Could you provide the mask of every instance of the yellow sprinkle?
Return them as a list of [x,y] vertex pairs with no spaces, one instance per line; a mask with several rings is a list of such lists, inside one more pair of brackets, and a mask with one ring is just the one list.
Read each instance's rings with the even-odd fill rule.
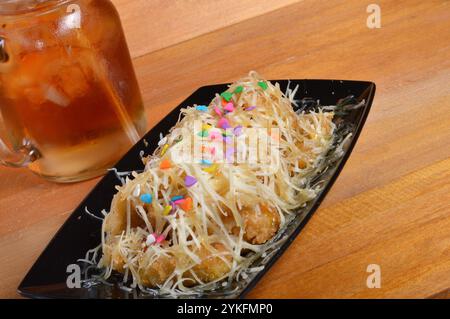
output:
[[209,167],[203,169],[203,171],[204,171],[208,173],[215,173],[217,171],[218,167],[218,165],[216,164],[214,164]]
[[163,215],[165,216],[169,215],[172,209],[172,206],[167,206],[164,208]]
[[166,143],[163,147],[161,154],[162,157],[167,151],[169,147],[168,143],[167,145]]
[[207,124],[203,124],[202,126],[202,130],[207,131],[211,129],[213,127],[211,125]]

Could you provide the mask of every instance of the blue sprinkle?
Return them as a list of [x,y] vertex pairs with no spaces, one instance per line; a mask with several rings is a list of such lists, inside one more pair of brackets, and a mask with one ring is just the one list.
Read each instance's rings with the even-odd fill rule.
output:
[[173,197],[172,197],[171,201],[174,202],[176,201],[185,198],[182,196],[175,196]]
[[140,196],[140,200],[144,203],[149,204],[151,204],[153,200],[153,196],[150,194],[144,194]]
[[201,164],[210,166],[211,164],[212,166],[212,161],[211,161],[207,159],[202,159],[201,162]]
[[198,105],[197,107],[196,105],[196,110],[203,112],[207,112],[208,111],[208,107],[204,105]]

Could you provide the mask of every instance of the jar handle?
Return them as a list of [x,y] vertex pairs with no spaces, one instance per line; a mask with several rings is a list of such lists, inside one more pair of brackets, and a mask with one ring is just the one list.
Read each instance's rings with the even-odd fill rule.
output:
[[[26,166],[40,157],[40,153],[32,146],[31,142],[27,139],[23,139],[22,144],[17,149],[13,151],[12,147],[8,147],[7,139],[6,136],[8,136],[7,129],[5,125],[5,121],[2,110],[3,108],[0,103],[0,163],[7,166],[16,167],[22,167]],[[5,48],[5,39],[0,37],[0,63],[4,63],[8,62],[9,56]]]
[[0,136],[0,163],[6,166],[13,167],[24,167],[28,165],[36,160],[40,157],[40,153],[34,148],[29,140],[25,139],[22,142],[22,144],[17,151],[11,151],[4,141],[4,139]]
[[6,52],[5,45],[5,39],[4,39],[0,37],[0,63],[4,63],[8,61],[9,59],[8,53]]

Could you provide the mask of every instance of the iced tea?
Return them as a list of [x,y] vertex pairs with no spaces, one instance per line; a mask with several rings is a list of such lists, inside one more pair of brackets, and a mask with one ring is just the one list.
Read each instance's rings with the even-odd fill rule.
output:
[[46,1],[34,8],[31,15],[0,15],[0,37],[4,38],[7,60],[0,64],[0,109],[12,149],[19,149],[26,140],[37,149],[38,158],[28,166],[35,172],[55,181],[75,181],[101,174],[118,160],[145,132],[146,122],[141,96],[117,13],[109,1],[97,0],[93,1],[84,0],[80,1],[49,1],[56,4],[49,6]]

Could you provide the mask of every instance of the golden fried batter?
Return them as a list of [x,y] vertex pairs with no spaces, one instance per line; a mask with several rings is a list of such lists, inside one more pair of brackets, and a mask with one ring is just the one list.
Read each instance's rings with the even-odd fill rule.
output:
[[[230,254],[226,249],[224,245],[219,243],[215,243],[211,246],[216,250],[216,254],[221,252],[222,258],[218,256],[210,256],[213,254],[203,246],[197,254],[201,258],[202,262],[194,267],[193,266],[193,270],[199,279],[204,282],[210,282],[218,279],[222,277],[229,272],[232,259]],[[227,259],[228,263],[224,261]]]
[[260,205],[260,213],[257,210],[246,207],[240,212],[243,219],[245,232],[244,235],[244,240],[253,244],[262,244],[266,242],[274,236],[278,230],[280,225],[280,217],[278,213],[275,209],[271,209],[264,205]]
[[125,260],[121,253],[119,245],[119,241],[116,237],[112,239],[108,239],[109,243],[104,248],[103,255],[101,263],[106,266],[108,266],[112,265],[112,269],[113,269],[119,272],[123,273],[124,270]]
[[[273,237],[278,230],[280,225],[280,216],[276,210],[265,205],[260,205],[260,212],[253,208],[248,207],[244,207],[239,212],[241,216],[244,227],[244,240],[253,244],[263,244]],[[222,214],[222,219],[229,229],[231,233],[237,236],[239,233],[240,228],[237,226],[233,216],[231,210],[226,207],[222,208],[222,209],[227,215]]]
[[168,256],[161,256],[154,261],[150,263],[147,258],[144,256],[139,259],[139,274],[141,278],[143,285],[150,287],[155,287],[164,283],[174,271],[176,266],[176,261],[174,257]]
[[[126,229],[127,221],[127,201],[120,198],[119,194],[114,196],[111,206],[111,212],[106,216],[105,221],[105,231],[110,235],[119,235]],[[130,217],[131,227],[145,227],[145,223],[142,219],[136,212],[133,204],[130,204]]]

